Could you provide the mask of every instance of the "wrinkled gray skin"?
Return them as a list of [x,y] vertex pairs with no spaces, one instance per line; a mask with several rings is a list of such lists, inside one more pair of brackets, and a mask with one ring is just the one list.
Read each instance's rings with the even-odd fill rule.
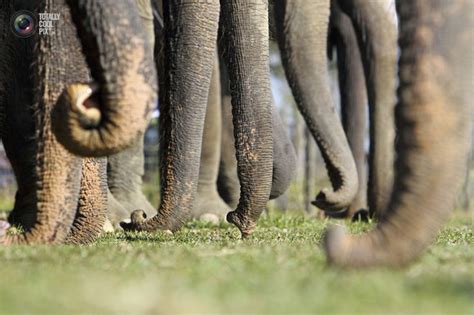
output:
[[474,4],[471,0],[450,1],[438,0],[406,0],[397,2],[397,11],[399,15],[400,31],[399,45],[401,52],[399,63],[400,86],[398,90],[399,101],[396,113],[397,130],[399,130],[394,192],[384,215],[374,230],[359,236],[347,236],[341,228],[330,228],[325,237],[325,247],[329,263],[350,268],[358,268],[374,266],[403,266],[413,261],[429,246],[451,213],[466,170],[466,163],[469,147],[470,117],[470,105],[473,95],[473,73],[465,70],[472,68],[474,52],[472,44],[474,36],[472,15]]
[[188,217],[196,196],[203,129],[215,55],[220,14],[223,33],[222,45],[229,72],[232,95],[233,119],[239,176],[241,187],[241,197],[236,210],[227,214],[227,220],[235,224],[244,237],[251,233],[270,196],[272,173],[272,140],[270,92],[268,57],[268,7],[265,1],[255,3],[239,0],[230,2],[208,1],[187,2],[171,1],[164,2],[165,39],[164,52],[164,76],[160,91],[161,106],[160,127],[162,158],[162,169],[161,201],[157,216],[145,220],[142,212],[132,213],[132,223],[123,228],[137,230],[151,230],[162,229],[177,230]]
[[[76,94],[93,76],[103,92],[97,97],[99,101],[106,100],[101,109],[113,107],[115,101],[107,101],[123,96],[123,90],[138,87],[126,82],[124,74],[113,70],[117,67],[126,69],[147,61],[144,54],[126,59],[122,58],[117,48],[130,43],[131,39],[125,37],[123,42],[112,35],[101,33],[101,43],[93,42],[98,33],[105,29],[101,23],[108,23],[109,30],[118,32],[138,28],[138,17],[133,17],[133,7],[130,2],[124,1],[111,10],[105,9],[110,5],[105,1],[100,4],[87,1],[72,2],[70,7],[60,1],[43,1],[38,4],[30,1],[11,1],[1,0],[0,5],[0,33],[2,45],[0,49],[0,68],[2,75],[0,79],[0,129],[7,153],[12,162],[19,186],[16,207],[11,219],[25,228],[25,233],[7,237],[3,231],[7,225],[2,224],[0,243],[5,244],[28,243],[84,243],[92,241],[100,232],[105,219],[106,209],[105,161],[101,159],[80,158],[72,155],[58,142],[53,133],[63,127],[54,126],[57,117],[72,117],[71,124],[76,119],[82,124],[89,124],[91,106],[87,108],[75,101]],[[14,12],[25,8],[33,12],[61,12],[61,18],[56,25],[56,33],[49,36],[35,36],[25,39],[16,38],[11,31],[9,21]],[[136,75],[137,79],[143,76],[149,82],[154,83],[154,73],[145,73],[135,67],[136,74],[128,71],[127,75]],[[102,55],[101,61],[84,58],[80,49]],[[144,96],[150,98],[137,107],[145,108],[148,102],[155,97],[151,86],[148,93],[143,88]],[[116,74],[116,82],[101,81],[107,71]],[[30,198],[23,192],[32,190],[35,196]],[[126,23],[122,13],[131,10]],[[95,132],[93,126],[87,125],[87,132]],[[75,22],[71,19],[70,8],[74,12]],[[107,110],[99,114],[108,118]],[[82,41],[77,37],[77,30],[81,35]],[[139,41],[134,49],[140,50]],[[75,114],[67,113],[70,107]],[[92,117],[97,118],[97,109]],[[114,145],[125,145],[119,141]],[[144,112],[138,115],[145,116]]]
[[[294,1],[289,0],[275,3],[275,26],[286,73],[295,98],[309,128],[316,140],[325,160],[334,189],[333,202],[325,202],[323,198],[328,190],[325,188],[314,203],[324,210],[339,210],[347,208],[345,212],[336,214],[352,216],[356,211],[366,207],[366,188],[364,141],[365,121],[364,107],[367,90],[370,112],[370,122],[371,148],[369,158],[370,169],[369,180],[369,202],[371,211],[381,213],[378,209],[384,209],[391,192],[392,182],[394,134],[393,121],[393,112],[396,76],[396,30],[383,1],[330,1]],[[349,145],[341,131],[328,89],[325,54],[329,5],[332,11],[331,34],[331,45],[336,45],[338,53],[338,62],[342,108],[342,118]],[[352,154],[356,160],[357,172],[352,161]],[[364,76],[368,78],[365,88]]]
[[[236,207],[240,193],[240,186],[238,181],[234,142],[233,135],[232,120],[221,121],[222,111],[221,104],[228,95],[228,103],[224,103],[230,113],[231,107],[230,101],[229,80],[225,66],[220,67],[216,57],[212,75],[204,126],[199,176],[196,199],[191,212],[191,217],[212,220],[223,219],[232,207]],[[130,148],[108,159],[109,203],[109,210],[113,224],[127,217],[132,210],[140,209],[149,215],[156,212],[141,192],[141,179],[143,175],[143,150],[142,143],[135,142]],[[286,190],[293,176],[295,165],[295,154],[289,139],[284,130],[278,116],[273,117],[273,130],[278,135],[274,139],[274,170],[270,198],[276,198]],[[230,150],[226,153],[232,155],[232,166],[228,171],[234,176],[230,179],[237,183],[234,196],[235,202],[224,202],[217,190],[217,179],[221,154],[225,150]],[[151,24],[152,16],[146,9],[149,4],[145,1],[136,1],[142,9],[141,15],[146,25]],[[156,50],[161,51],[161,30],[157,28],[157,33],[147,34],[152,43],[155,35],[157,44]],[[223,126],[230,125],[231,138],[221,138]],[[160,0],[157,4],[158,12],[162,12]],[[225,91],[221,93],[221,81]],[[223,80],[221,80],[221,71],[223,75]],[[278,114],[274,110],[272,114]]]
[[[340,13],[340,19],[351,19],[357,40],[364,71],[369,109],[370,143],[368,185],[368,204],[370,213],[380,218],[388,205],[393,186],[394,142],[395,136],[394,119],[397,49],[396,44],[397,30],[387,6],[387,1],[374,1],[356,0],[350,1],[332,0],[331,4],[334,9],[333,13]],[[360,148],[360,143],[356,152],[359,168],[361,167]],[[339,24],[349,31],[346,35],[346,40],[352,40],[352,32],[346,26]],[[355,48],[350,47],[348,43],[345,48],[351,51],[354,58],[357,53]],[[362,141],[354,135],[351,140],[353,144]],[[359,194],[354,204],[356,206],[359,201],[364,199]],[[358,71],[356,67],[354,63],[352,71]],[[356,210],[355,207],[351,207],[350,211]],[[358,80],[360,85],[362,80]]]
[[[227,71],[224,67],[221,67],[222,97],[222,139],[220,151],[220,157],[219,172],[217,180],[217,185],[220,196],[233,208],[238,204],[240,193],[240,186],[237,173],[237,164],[233,134],[233,130],[231,110],[231,97],[229,87]],[[274,199],[284,194],[294,176],[296,168],[296,154],[292,143],[284,127],[278,112],[274,104],[272,104],[273,147],[273,159],[272,186],[269,199]]]
[[329,1],[308,1],[284,0],[274,5],[276,34],[286,75],[299,109],[321,152],[325,162],[333,188],[323,188],[313,203],[320,208],[326,211],[339,211],[349,206],[356,194],[358,187],[358,183],[356,167],[339,118],[335,110],[329,87],[327,68],[327,40],[330,6]]
[[365,82],[364,71],[356,34],[354,28],[351,18],[340,9],[338,1],[332,0],[331,5],[330,30],[329,37],[329,52],[332,58],[332,51],[333,45],[336,49],[337,55],[338,76],[341,104],[341,117],[344,129],[356,164],[359,186],[356,196],[345,213],[345,216],[352,217],[357,212],[367,208],[366,154],[364,146],[366,126],[367,125],[365,112],[367,100],[366,86]]
[[[356,168],[343,130],[332,101],[329,89],[327,70],[326,46],[329,18],[329,1],[289,1],[277,2],[271,10],[270,28],[280,44],[280,49],[286,74],[299,108],[324,157],[332,184],[334,189],[324,188],[317,197],[314,203],[319,207],[328,211],[339,211],[349,206],[357,191],[358,183]],[[229,112],[225,104],[229,102],[229,96],[223,93],[224,119],[223,143],[228,143],[222,149],[221,164],[219,176],[219,192],[228,203],[235,204],[238,200],[238,183],[235,179],[235,165],[229,139],[232,132],[231,124],[224,122],[230,118]],[[273,117],[274,129],[274,149],[274,159],[279,158],[283,163],[274,163],[273,175],[274,189],[271,197],[276,197],[284,192],[287,187],[288,180],[292,175],[294,168],[290,170],[288,166],[296,162],[290,160],[288,151],[293,150],[281,124],[278,114],[274,111]]]
[[[131,212],[137,209],[141,209],[148,214],[152,214],[156,211],[156,207],[151,205],[143,193],[142,189],[144,170],[144,133],[139,133],[139,135],[127,149],[108,157],[107,162],[108,202],[108,215],[111,222],[114,226],[118,226],[119,222],[129,217]],[[155,43],[155,34],[154,30],[152,8],[149,0],[135,0],[143,26],[139,31],[145,35],[149,45],[150,54],[153,54]]]

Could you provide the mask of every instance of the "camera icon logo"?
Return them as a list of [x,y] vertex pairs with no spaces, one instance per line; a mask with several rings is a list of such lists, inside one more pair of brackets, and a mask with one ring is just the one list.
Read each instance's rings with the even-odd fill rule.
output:
[[35,16],[32,12],[24,10],[16,12],[13,16],[11,20],[11,28],[14,34],[18,37],[23,38],[27,38],[32,36],[35,34],[37,27],[37,21]]

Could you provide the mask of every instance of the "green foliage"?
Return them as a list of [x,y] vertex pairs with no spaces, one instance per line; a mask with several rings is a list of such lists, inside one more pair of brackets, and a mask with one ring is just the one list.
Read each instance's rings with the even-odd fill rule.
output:
[[[191,222],[181,231],[174,235],[141,233],[126,235],[120,232],[103,236],[98,242],[89,246],[18,246],[0,249],[0,313],[36,313],[51,314],[112,313],[149,314],[194,313],[263,313],[267,314],[290,313],[351,313],[366,314],[395,313],[450,314],[471,313],[474,284],[472,259],[474,251],[471,218],[454,218],[440,234],[434,244],[419,261],[407,269],[395,270],[378,269],[352,272],[328,268],[320,244],[324,229],[329,224],[344,224],[340,221],[306,219],[299,216],[280,216],[273,213],[260,221],[257,231],[248,239],[240,241],[238,231],[230,225],[223,223],[217,226],[195,221]],[[370,224],[358,223],[350,226],[351,233],[360,233],[371,228]]]

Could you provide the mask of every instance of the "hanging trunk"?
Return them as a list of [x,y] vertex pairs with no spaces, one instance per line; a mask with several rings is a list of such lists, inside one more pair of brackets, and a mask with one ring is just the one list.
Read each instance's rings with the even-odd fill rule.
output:
[[220,6],[217,0],[192,2],[187,2],[172,0],[163,3],[165,28],[164,67],[164,76],[160,91],[160,121],[159,125],[161,141],[161,203],[156,216],[147,220],[142,211],[132,213],[132,223],[120,223],[125,230],[145,230],[150,231],[159,229],[178,230],[188,217],[195,197],[198,179],[204,121],[211,77],[214,62]]
[[397,52],[396,41],[397,35],[396,26],[389,11],[384,7],[383,2],[377,1],[355,0],[351,1],[338,1],[342,10],[351,17],[357,35],[365,73],[369,106],[370,134],[369,169],[368,194],[369,211],[379,217],[383,217],[383,211],[387,208],[393,187],[394,153],[394,140],[395,136],[394,113],[396,82],[396,70]]
[[341,11],[336,1],[331,1],[331,33],[337,49],[338,76],[341,101],[341,113],[342,123],[356,164],[359,186],[356,196],[348,208],[346,215],[351,218],[357,211],[367,207],[366,155],[364,145],[366,130],[366,106],[367,102],[365,78],[362,62],[355,32],[351,21],[349,17]]
[[300,110],[323,155],[332,185],[333,189],[323,188],[313,204],[327,211],[339,211],[348,206],[356,194],[358,186],[356,168],[339,118],[335,110],[329,88],[326,51],[329,16],[329,1],[307,1],[285,0],[279,5],[275,6],[276,22],[280,49],[287,77]]
[[399,266],[407,264],[420,255],[431,243],[447,219],[453,207],[465,171],[469,134],[469,104],[472,100],[472,73],[465,70],[472,66],[474,53],[472,43],[474,39],[473,24],[470,18],[474,5],[472,1],[448,1],[413,0],[398,2],[397,10],[400,16],[400,41],[401,56],[399,61],[400,85],[398,90],[397,127],[400,132],[397,154],[395,189],[386,214],[374,230],[362,236],[346,236],[340,228],[331,228],[324,239],[329,263],[347,267],[363,267],[379,265]]
[[271,96],[269,72],[268,2],[264,0],[250,3],[246,0],[225,0],[222,4],[222,27],[224,31],[223,45],[228,67],[232,98],[234,133],[238,166],[238,170],[241,192],[239,203],[236,210],[227,214],[227,220],[238,227],[243,237],[249,235],[255,227],[256,223],[268,200],[271,191],[272,173],[272,127]]

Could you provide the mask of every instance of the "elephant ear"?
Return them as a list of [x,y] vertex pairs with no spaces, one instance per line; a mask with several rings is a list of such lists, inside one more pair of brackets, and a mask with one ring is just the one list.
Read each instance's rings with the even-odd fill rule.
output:
[[345,267],[362,267],[382,265],[401,266],[409,263],[419,256],[433,240],[451,212],[465,172],[470,130],[468,103],[472,100],[472,73],[465,70],[472,67],[474,52],[472,47],[474,28],[470,15],[474,7],[473,1],[435,1],[413,0],[400,2],[397,7],[400,17],[400,37],[399,42],[401,53],[399,64],[400,84],[398,91],[399,102],[396,114],[399,137],[397,154],[395,189],[386,214],[374,230],[362,236],[347,236],[341,228],[330,228],[325,237],[325,246],[329,263]]
[[81,42],[83,51],[94,82],[78,82],[67,87],[59,100],[52,117],[53,130],[59,142],[74,154],[85,156],[106,156],[117,152],[127,147],[146,127],[157,99],[157,80],[151,51],[148,47],[136,6],[135,1],[131,0],[114,1],[110,0],[95,1],[91,0],[68,0],[68,4]]

